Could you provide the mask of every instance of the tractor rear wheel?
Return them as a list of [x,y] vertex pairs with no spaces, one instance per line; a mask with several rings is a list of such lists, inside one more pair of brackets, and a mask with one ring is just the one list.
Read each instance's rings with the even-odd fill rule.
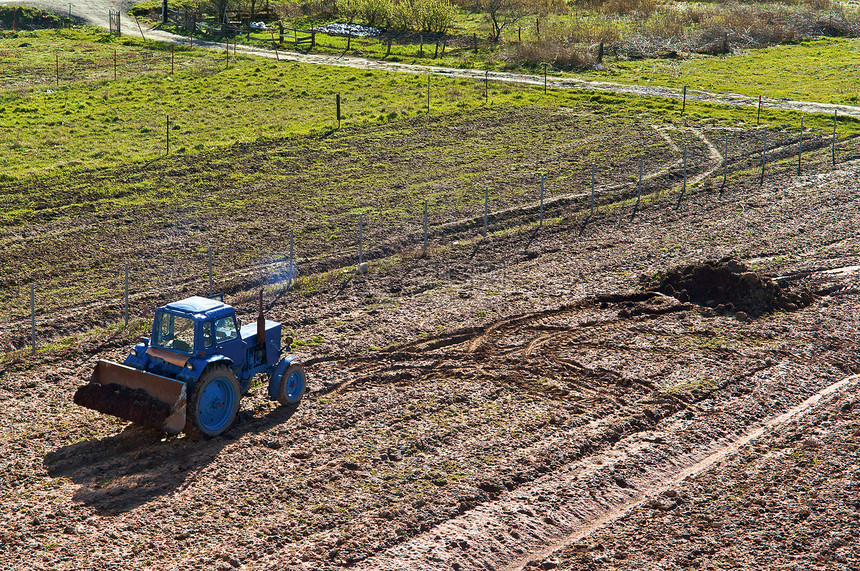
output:
[[303,367],[297,363],[293,363],[287,369],[282,376],[279,391],[278,402],[283,405],[292,405],[300,402],[305,391],[305,373]]
[[212,437],[220,435],[232,425],[238,413],[241,395],[241,388],[233,371],[227,365],[219,365],[208,368],[201,376],[196,384],[189,405],[187,416],[186,432],[193,435],[195,432],[207,437]]

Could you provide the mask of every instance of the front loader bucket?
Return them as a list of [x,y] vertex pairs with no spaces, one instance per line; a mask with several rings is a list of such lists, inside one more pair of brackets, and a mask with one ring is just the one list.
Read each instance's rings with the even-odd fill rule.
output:
[[186,418],[186,387],[185,383],[115,363],[100,360],[97,364],[89,384],[79,387],[74,396],[74,402],[79,405],[172,434],[177,434],[184,429]]

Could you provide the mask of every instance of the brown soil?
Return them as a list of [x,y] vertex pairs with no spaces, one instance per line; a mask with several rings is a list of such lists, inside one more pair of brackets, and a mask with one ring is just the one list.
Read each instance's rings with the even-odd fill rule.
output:
[[[856,567],[855,445],[856,409],[849,385],[758,439],[738,446],[737,438],[860,369],[854,345],[860,318],[856,270],[860,189],[855,161],[836,169],[813,164],[801,178],[776,169],[761,187],[752,173],[720,196],[713,181],[690,192],[677,208],[677,194],[651,196],[633,217],[627,188],[590,218],[582,203],[559,205],[556,219],[539,227],[522,224],[482,239],[475,224],[435,235],[424,257],[416,244],[383,264],[378,257],[367,274],[340,271],[311,288],[268,296],[268,318],[284,322],[307,369],[310,392],[297,409],[270,403],[260,383],[244,398],[236,424],[221,437],[201,442],[163,435],[72,404],[73,393],[89,376],[96,357],[121,361],[134,339],[119,331],[102,340],[88,337],[46,353],[3,363],[0,384],[0,566],[12,569],[340,569],[479,569],[527,566],[580,568],[721,567],[775,569]],[[762,282],[791,283],[791,290],[825,292],[805,306],[787,312],[778,303],[755,319],[743,319],[640,287],[641,278],[736,255]],[[665,492],[682,470],[734,445],[738,452]],[[232,300],[245,320],[255,316],[255,296],[241,291],[239,276]],[[163,283],[146,303],[177,294],[173,283]],[[122,251],[131,241],[92,240]],[[149,237],[160,239],[157,229],[144,226]],[[609,527],[588,528],[603,517]],[[516,212],[527,221],[535,212]]]

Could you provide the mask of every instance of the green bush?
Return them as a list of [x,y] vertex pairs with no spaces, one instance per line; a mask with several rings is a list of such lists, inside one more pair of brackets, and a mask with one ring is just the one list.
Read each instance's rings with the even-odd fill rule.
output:
[[433,33],[444,34],[450,29],[454,22],[455,16],[455,10],[449,0],[415,0],[414,7],[415,16],[414,19],[416,25],[421,31]]
[[62,19],[55,14],[31,7],[17,6],[0,6],[0,29],[12,30],[14,24],[17,29],[22,29],[29,30],[36,29],[57,28],[62,26]]

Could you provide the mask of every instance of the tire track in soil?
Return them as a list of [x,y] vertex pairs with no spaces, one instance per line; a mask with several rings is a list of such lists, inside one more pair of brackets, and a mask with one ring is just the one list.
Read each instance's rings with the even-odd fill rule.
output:
[[822,399],[839,391],[848,390],[849,385],[857,385],[860,376],[852,375],[836,382],[819,391],[802,402],[783,413],[768,419],[758,426],[754,427],[697,462],[681,470],[673,476],[657,480],[633,499],[608,511],[604,514],[587,523],[564,538],[543,549],[502,567],[502,571],[521,571],[533,561],[546,559],[554,553],[587,537],[602,527],[619,519],[648,500],[694,476],[705,472],[713,466],[735,454],[743,447],[787,423],[811,412]]
[[[642,462],[637,445],[651,440],[636,433],[625,436],[612,448],[567,464],[535,482],[448,520],[413,538],[357,565],[356,569],[379,569],[390,571],[397,569],[502,569],[506,571],[519,571],[586,537],[604,525],[622,517],[631,510],[671,487],[729,457],[742,447],[791,420],[807,413],[824,397],[858,384],[860,376],[853,375],[832,383],[787,410],[721,438],[692,447],[672,443],[664,448],[687,451],[662,456],[654,463]],[[639,466],[649,466],[645,473],[626,479],[617,475],[617,468],[632,460]],[[690,427],[680,430],[664,427],[662,434],[686,435],[688,445],[698,430]],[[608,478],[616,482],[614,488],[596,487],[594,483]],[[553,504],[553,509],[536,513],[535,504]],[[672,418],[670,424],[683,424],[682,419]]]

